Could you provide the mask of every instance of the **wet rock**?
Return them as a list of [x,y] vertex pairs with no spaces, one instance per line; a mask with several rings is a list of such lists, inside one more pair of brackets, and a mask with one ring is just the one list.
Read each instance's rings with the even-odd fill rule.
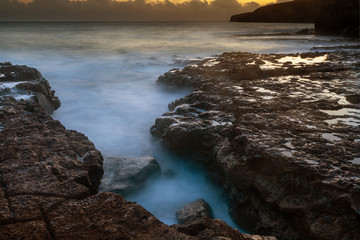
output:
[[14,83],[13,85],[9,84],[10,88],[6,88],[2,91],[2,95],[16,96],[16,94],[28,95],[30,96],[34,95],[37,101],[42,107],[46,111],[50,114],[55,110],[60,107],[60,101],[55,95],[55,91],[51,90],[51,88],[48,82],[41,74],[38,70],[24,66],[14,66],[10,64],[3,64],[0,68],[0,73],[4,76],[0,78],[0,83]]
[[[360,183],[360,169],[356,162],[360,153],[359,141],[360,137],[359,124],[360,110],[356,100],[358,91],[357,78],[360,53],[354,52],[283,54],[256,54],[231,52],[223,54],[212,60],[198,63],[196,67],[186,67],[179,74],[199,79],[193,86],[200,86],[190,94],[169,104],[169,111],[156,120],[152,133],[160,138],[169,148],[204,164],[213,178],[226,188],[231,198],[230,213],[240,226],[251,232],[259,233],[284,239],[360,239],[360,224],[358,212],[360,200],[356,193]],[[256,77],[240,78],[241,74],[236,72],[255,64]],[[176,78],[177,73],[173,73],[172,79]]]
[[211,218],[212,215],[210,207],[206,201],[202,199],[199,199],[195,201],[187,204],[180,209],[176,211],[177,221],[181,224],[188,222],[194,219],[203,217],[207,217]]
[[149,178],[153,176],[161,173],[161,169],[159,164],[154,157],[150,157],[130,158],[110,157],[105,158],[106,164],[105,172],[106,173],[102,182],[102,189],[105,191],[111,191],[119,193],[124,194],[137,190],[142,187]]
[[172,70],[172,71],[165,73],[165,74],[158,77],[157,83],[162,84],[163,84],[169,87],[172,86],[182,87],[189,88],[194,87],[197,83],[198,82],[196,78],[185,74],[181,74],[181,71],[179,70]]
[[[102,154],[97,150],[91,150],[86,153],[83,157],[83,162],[86,167],[88,170],[89,179],[93,187],[94,186],[99,186],[104,173],[103,166],[102,168],[103,159]],[[96,188],[91,190],[95,193],[98,189]]]

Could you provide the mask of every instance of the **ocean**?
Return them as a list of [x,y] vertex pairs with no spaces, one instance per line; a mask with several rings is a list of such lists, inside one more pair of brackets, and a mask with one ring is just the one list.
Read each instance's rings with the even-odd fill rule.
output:
[[173,68],[181,68],[205,58],[212,57],[223,52],[240,51],[263,53],[292,53],[308,51],[315,47],[352,44],[351,40],[333,36],[295,35],[282,33],[293,33],[305,28],[313,28],[312,24],[282,24],[211,22],[102,22],[10,23],[2,22],[0,26],[0,62],[8,61],[18,65],[26,65],[37,68],[50,83],[63,105],[53,114],[54,118],[60,120],[67,129],[74,129],[87,135],[104,156],[154,156],[159,162],[163,171],[172,170],[175,174],[173,178],[161,177],[149,181],[143,189],[133,194],[126,196],[128,200],[135,201],[146,208],[162,221],[168,224],[176,224],[175,211],[183,205],[199,198],[205,199],[211,206],[214,216],[225,221],[233,227],[237,227],[228,214],[228,206],[226,198],[221,188],[211,181],[202,167],[169,151],[162,146],[157,139],[152,137],[149,131],[156,118],[166,112],[168,103],[189,93],[191,89],[167,90],[156,84],[157,77]]

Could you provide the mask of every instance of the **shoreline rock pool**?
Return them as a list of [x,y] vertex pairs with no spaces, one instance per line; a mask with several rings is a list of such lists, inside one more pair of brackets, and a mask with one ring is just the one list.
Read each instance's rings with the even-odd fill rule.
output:
[[[172,239],[176,240],[197,239],[264,239],[262,237],[245,235],[230,227],[222,221],[205,217],[188,222],[184,225],[167,226],[142,207],[136,203],[127,201],[119,194],[107,192],[97,193],[104,172],[102,167],[103,161],[102,155],[85,135],[73,130],[68,130],[58,121],[53,119],[50,114],[60,106],[60,102],[51,89],[49,84],[36,69],[23,66],[14,66],[9,63],[2,63],[0,67],[0,223],[0,239],[134,239]],[[271,237],[265,239],[275,239]]]

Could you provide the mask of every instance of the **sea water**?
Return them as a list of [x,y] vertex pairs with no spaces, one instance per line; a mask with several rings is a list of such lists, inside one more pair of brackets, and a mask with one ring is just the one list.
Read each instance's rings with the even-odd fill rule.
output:
[[0,23],[0,62],[10,61],[14,64],[26,65],[37,68],[50,83],[63,104],[52,116],[61,121],[66,128],[84,132],[104,156],[155,156],[164,171],[170,170],[174,173],[172,177],[163,176],[149,181],[143,189],[126,197],[142,205],[167,224],[176,224],[176,210],[186,203],[202,197],[209,203],[213,211],[214,217],[222,219],[235,228],[236,226],[228,215],[228,204],[222,189],[211,182],[203,168],[170,152],[160,144],[157,139],[152,137],[149,131],[156,118],[166,112],[168,103],[189,93],[190,89],[180,89],[176,91],[169,91],[156,84],[157,77],[173,68],[181,68],[190,63],[227,51],[242,51],[268,53],[300,52],[309,51],[312,47],[351,44],[351,40],[345,40],[340,37],[330,37],[307,35],[280,35],[276,33],[293,33],[305,28],[313,28],[311,24],[273,24],[251,23],[209,22],[65,22],[61,23]]

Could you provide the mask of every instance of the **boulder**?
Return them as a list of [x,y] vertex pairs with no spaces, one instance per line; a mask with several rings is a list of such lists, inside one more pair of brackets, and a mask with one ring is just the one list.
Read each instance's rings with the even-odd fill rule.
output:
[[177,221],[181,224],[188,222],[194,219],[203,217],[207,217],[211,218],[212,215],[210,207],[206,201],[202,199],[199,199],[195,201],[187,204],[180,209],[176,211]]
[[130,192],[140,189],[150,177],[161,173],[161,169],[159,164],[154,157],[149,157],[129,158],[115,157],[106,157],[105,159],[106,163],[105,168],[105,174],[102,183],[101,187],[103,191],[110,191],[123,194],[127,194]]

